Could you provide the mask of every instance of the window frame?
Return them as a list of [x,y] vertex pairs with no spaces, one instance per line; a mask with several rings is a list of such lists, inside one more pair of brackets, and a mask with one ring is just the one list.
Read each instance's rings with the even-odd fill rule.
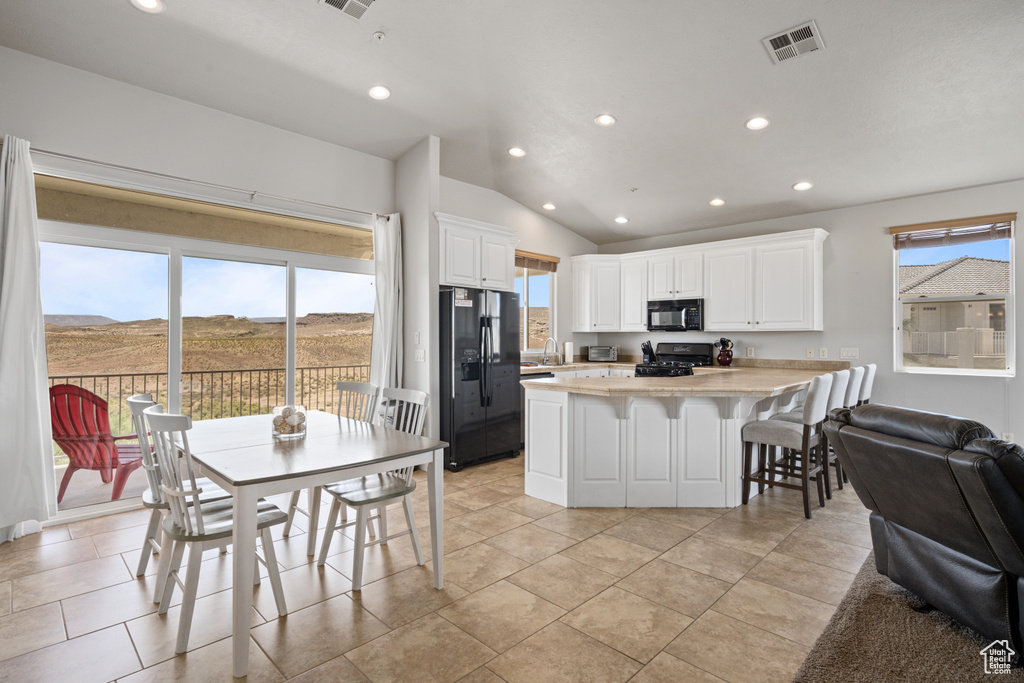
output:
[[73,245],[134,251],[166,255],[168,259],[168,412],[181,412],[182,326],[181,303],[183,257],[194,257],[282,266],[286,267],[286,398],[289,403],[295,403],[296,359],[296,267],[359,274],[375,275],[374,261],[289,251],[121,229],[45,220],[39,220],[39,241]]
[[[529,348],[528,344],[529,340],[529,283],[530,277],[528,273],[530,269],[526,267],[521,267],[524,271],[521,307],[526,309],[523,318],[521,332],[520,353],[543,353],[543,348]],[[549,305],[549,337],[557,339],[555,308],[556,294],[556,270],[545,273],[548,277]],[[513,281],[518,278],[514,274]],[[515,282],[512,287],[515,289]],[[517,271],[520,266],[516,266]]]
[[[1000,377],[1009,378],[1015,376],[1016,340],[1015,315],[1015,221],[1012,221],[1009,242],[1009,291],[1004,294],[989,294],[925,297],[902,299],[900,295],[899,249],[892,245],[893,273],[893,372],[909,374],[990,377]],[[1006,367],[1002,369],[918,367],[904,365],[903,305],[917,301],[922,304],[940,304],[945,302],[994,301],[1005,301],[1005,349]]]

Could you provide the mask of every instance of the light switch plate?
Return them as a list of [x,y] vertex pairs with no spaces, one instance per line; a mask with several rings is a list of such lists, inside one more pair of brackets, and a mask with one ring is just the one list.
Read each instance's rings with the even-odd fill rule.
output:
[[859,349],[855,347],[853,348],[841,348],[841,359],[859,359]]

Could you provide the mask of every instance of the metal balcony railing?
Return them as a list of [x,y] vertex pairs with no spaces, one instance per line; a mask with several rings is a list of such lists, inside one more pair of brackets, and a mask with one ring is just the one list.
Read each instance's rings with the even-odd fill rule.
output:
[[[234,416],[271,413],[272,408],[285,403],[285,368],[182,372],[182,412],[197,420]],[[71,384],[83,387],[107,401],[112,431],[115,435],[134,433],[126,398],[136,394],[150,393],[158,403],[166,403],[168,373],[127,373],[116,374],[50,376],[48,385]],[[307,408],[336,412],[335,382],[339,381],[369,381],[369,364],[321,367],[296,367],[296,401]]]

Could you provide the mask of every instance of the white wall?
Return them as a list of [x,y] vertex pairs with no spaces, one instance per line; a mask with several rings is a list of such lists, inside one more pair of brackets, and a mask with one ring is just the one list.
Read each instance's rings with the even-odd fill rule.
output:
[[[395,182],[397,209],[402,216],[404,275],[404,372],[403,383],[405,387],[424,391],[436,399],[429,409],[423,434],[436,437],[439,433],[439,408],[436,400],[439,395],[439,287],[438,227],[435,215],[439,204],[439,138],[431,136],[421,141],[397,161]],[[424,351],[424,362],[415,361],[416,350]]]
[[[804,358],[805,347],[827,347],[831,358],[838,358],[840,347],[859,347],[859,364],[873,362],[878,365],[873,401],[979,419],[997,433],[1007,431],[1024,441],[1024,417],[1019,412],[1024,403],[1024,382],[1019,378],[963,377],[894,373],[893,299],[894,277],[892,241],[886,230],[890,226],[1016,211],[1024,215],[1024,180],[835,210],[601,246],[601,253],[622,253],[809,228],[824,228],[830,235],[824,245],[825,328],[823,332],[736,332],[723,334],[735,342],[739,355],[752,345],[758,358]],[[600,344],[617,344],[638,354],[639,343],[648,338],[655,342],[677,340],[712,341],[723,335],[710,331],[703,333],[601,334]],[[1020,251],[1020,239],[1014,256],[1016,281],[1022,283]],[[1016,356],[1017,373],[1022,372],[1019,343]]]
[[9,134],[28,140],[34,148],[196,180],[366,212],[389,213],[394,210],[394,162],[317,140],[5,48],[0,48],[0,135]]
[[441,177],[440,211],[450,214],[514,229],[520,240],[517,249],[559,257],[561,261],[555,275],[555,319],[552,333],[562,349],[564,341],[574,341],[577,354],[581,346],[597,343],[597,334],[572,334],[572,270],[569,256],[597,252],[597,245],[550,219],[497,192],[448,178]]

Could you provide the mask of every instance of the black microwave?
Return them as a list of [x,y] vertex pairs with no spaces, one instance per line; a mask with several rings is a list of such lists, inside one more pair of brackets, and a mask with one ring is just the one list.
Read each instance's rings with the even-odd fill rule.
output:
[[700,331],[704,330],[703,299],[688,299],[682,300],[649,301],[647,307],[647,328],[651,331]]

